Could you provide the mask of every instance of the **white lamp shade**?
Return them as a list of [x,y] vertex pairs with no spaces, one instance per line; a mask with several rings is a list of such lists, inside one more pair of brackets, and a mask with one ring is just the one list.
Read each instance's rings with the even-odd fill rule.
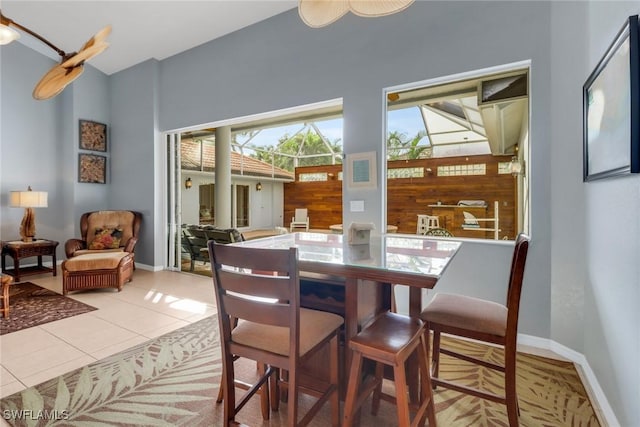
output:
[[10,207],[35,208],[48,207],[48,193],[40,191],[10,191]]
[[12,41],[17,40],[20,36],[20,34],[15,30],[6,25],[2,24],[4,25],[0,25],[0,45],[5,45],[11,43]]

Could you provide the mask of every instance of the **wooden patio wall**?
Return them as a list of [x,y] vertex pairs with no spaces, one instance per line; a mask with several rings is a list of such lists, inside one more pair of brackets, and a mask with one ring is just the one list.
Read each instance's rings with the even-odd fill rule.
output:
[[[516,179],[509,174],[498,174],[498,162],[510,162],[511,156],[484,156],[455,157],[389,162],[388,168],[406,168],[423,167],[425,171],[422,178],[397,178],[388,180],[388,210],[387,214],[388,224],[398,226],[398,232],[414,234],[417,228],[417,214],[439,215],[441,227],[446,228],[456,237],[466,237],[493,238],[493,233],[474,230],[464,230],[460,227],[463,220],[462,210],[468,211],[478,218],[494,218],[494,201],[499,203],[500,238],[514,239],[516,232]],[[306,207],[309,212],[311,229],[327,229],[330,225],[342,223],[342,181],[337,179],[342,165],[328,166],[300,167],[296,169],[296,182],[284,184],[284,225],[288,226],[295,208]],[[438,176],[436,171],[439,166],[478,164],[486,163],[486,175]],[[332,175],[328,181],[314,182],[299,182],[298,178],[301,173],[313,173],[326,172]],[[453,207],[461,200],[485,200],[488,208],[463,208]],[[484,226],[492,228],[492,223],[480,223]],[[438,201],[442,204],[437,208],[428,205],[436,205]]]
[[[337,178],[342,169],[342,165],[319,166],[297,167],[295,173],[295,182],[284,184],[284,208],[283,225],[288,228],[296,208],[307,208],[310,221],[310,229],[328,229],[330,225],[342,223],[342,181]],[[331,175],[327,181],[311,182],[299,182],[300,173],[320,173],[325,172]]]

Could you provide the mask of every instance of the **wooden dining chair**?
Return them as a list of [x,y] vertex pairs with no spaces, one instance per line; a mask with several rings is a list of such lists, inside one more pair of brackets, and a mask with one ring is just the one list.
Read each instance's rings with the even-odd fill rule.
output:
[[[421,313],[421,317],[433,333],[432,374],[431,379],[433,387],[441,386],[474,396],[506,404],[509,423],[511,427],[518,425],[519,410],[516,389],[516,347],[518,319],[521,291],[530,238],[522,232],[516,239],[512,260],[506,301],[506,305],[467,296],[437,293]],[[504,395],[499,395],[477,388],[444,379],[439,377],[440,353],[505,373],[504,374]],[[504,359],[501,364],[493,363],[441,347],[441,333],[463,337],[499,345],[504,348]]]
[[[279,375],[279,371],[286,371],[286,381],[278,384],[286,389],[288,397],[287,409],[288,425],[306,426],[328,400],[331,405],[331,421],[333,426],[338,426],[340,422],[338,383],[338,333],[343,323],[343,318],[335,314],[300,308],[300,290],[296,248],[284,249],[265,249],[219,244],[210,240],[208,246],[214,273],[214,283],[221,339],[223,367],[224,425],[236,424],[236,415],[258,390]],[[236,357],[254,360],[265,365],[264,372],[236,403],[234,361]],[[319,352],[326,351],[328,346],[329,378],[314,378],[310,381],[303,376],[301,365]],[[309,394],[317,399],[299,422],[298,402],[300,393]],[[232,322],[235,317],[239,324],[234,328]]]

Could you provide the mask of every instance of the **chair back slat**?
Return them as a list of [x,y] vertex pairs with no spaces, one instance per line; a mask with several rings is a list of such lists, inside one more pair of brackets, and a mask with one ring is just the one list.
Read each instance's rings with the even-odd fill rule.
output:
[[261,274],[254,273],[256,272],[234,271],[223,268],[218,271],[219,282],[221,287],[226,291],[263,298],[270,298],[284,301],[288,301],[290,294],[289,284],[290,278],[287,276],[268,276]]
[[308,210],[305,208],[296,208],[295,211],[295,221],[298,222],[302,222],[306,221],[308,214]]
[[221,319],[235,318],[275,326],[285,326],[289,328],[290,342],[297,359],[299,336],[299,310],[300,302],[299,279],[297,264],[297,248],[281,249],[273,249],[251,248],[240,246],[226,245],[210,240],[208,244],[217,304],[222,327],[221,334],[229,340],[231,336],[231,324]]
[[[241,246],[219,245],[215,247],[219,264],[242,268],[250,270],[255,270],[272,272],[278,275],[289,276],[291,267],[288,256],[283,256],[283,252],[288,252],[290,249],[282,249],[278,250],[272,249],[251,248]],[[295,263],[293,268],[295,269]]]
[[262,324],[274,326],[289,327],[290,323],[290,314],[291,308],[289,304],[256,300],[230,294],[222,295],[222,300],[227,314],[232,317]]

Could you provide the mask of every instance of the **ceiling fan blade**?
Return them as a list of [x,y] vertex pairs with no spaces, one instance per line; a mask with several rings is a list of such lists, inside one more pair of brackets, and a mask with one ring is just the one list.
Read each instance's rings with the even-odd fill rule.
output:
[[38,83],[34,89],[33,94],[33,98],[40,100],[45,100],[53,97],[60,93],[64,88],[82,74],[83,70],[84,70],[82,65],[68,69],[59,64],[49,70]]
[[349,0],[349,8],[351,12],[359,16],[368,17],[376,17],[388,15],[404,10],[412,4],[415,0]]
[[85,62],[94,57],[109,47],[109,43],[104,42],[100,42],[85,49],[83,49],[60,64],[65,68],[70,68],[75,67]]
[[336,21],[343,16],[349,11],[349,7],[348,0],[300,0],[298,8],[299,14],[303,22],[310,27],[314,28],[318,28],[326,26]]
[[110,35],[112,29],[113,28],[109,25],[102,29],[86,42],[81,49],[81,51],[90,47],[103,41]]

